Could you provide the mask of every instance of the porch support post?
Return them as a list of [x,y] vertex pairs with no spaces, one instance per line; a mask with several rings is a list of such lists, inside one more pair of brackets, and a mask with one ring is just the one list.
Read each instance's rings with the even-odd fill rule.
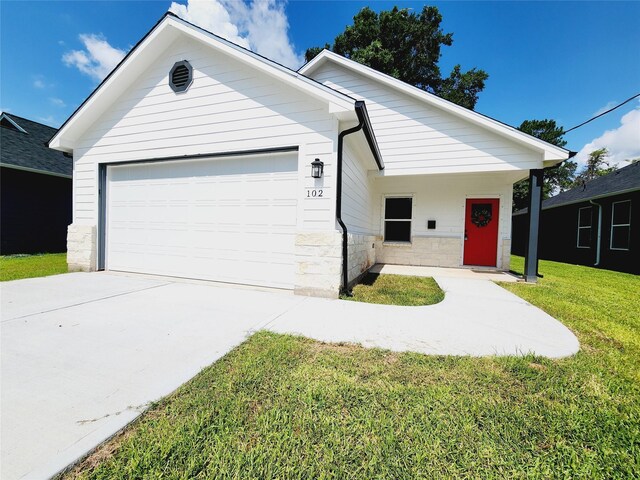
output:
[[544,173],[543,169],[535,169],[530,170],[529,183],[529,202],[528,206],[529,216],[529,225],[525,255],[524,276],[525,281],[533,283],[537,282],[538,261],[538,244],[540,216],[542,197],[542,192]]

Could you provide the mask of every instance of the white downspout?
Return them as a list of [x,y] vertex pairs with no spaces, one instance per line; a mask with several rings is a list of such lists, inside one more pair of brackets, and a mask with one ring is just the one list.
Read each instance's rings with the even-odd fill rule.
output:
[[598,207],[598,229],[597,233],[596,256],[596,261],[594,266],[599,266],[600,261],[601,243],[602,216],[602,205],[597,203],[590,199],[590,203]]

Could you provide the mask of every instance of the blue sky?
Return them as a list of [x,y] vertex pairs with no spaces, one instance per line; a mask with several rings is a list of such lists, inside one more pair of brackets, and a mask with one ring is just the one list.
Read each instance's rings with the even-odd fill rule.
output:
[[[465,69],[476,67],[486,70],[490,77],[475,110],[517,127],[525,119],[553,118],[565,128],[570,128],[612,105],[640,92],[640,29],[636,26],[640,15],[640,2],[451,2],[431,2],[443,13],[443,29],[454,34],[454,46],[444,48],[440,66],[445,74],[458,62]],[[116,1],[42,2],[1,0],[0,4],[1,54],[0,109],[58,127],[91,92],[114,63],[139,40],[172,5],[170,1]],[[191,0],[189,6],[172,7],[188,19],[270,57],[295,67],[307,47],[330,43],[361,8],[368,5],[375,10],[389,9],[395,5],[420,10],[424,2],[274,1],[254,5],[232,0],[209,0],[201,4]],[[582,160],[589,151],[605,145],[611,150],[613,163],[640,156],[640,101],[635,101],[567,135],[568,148],[579,152]]]

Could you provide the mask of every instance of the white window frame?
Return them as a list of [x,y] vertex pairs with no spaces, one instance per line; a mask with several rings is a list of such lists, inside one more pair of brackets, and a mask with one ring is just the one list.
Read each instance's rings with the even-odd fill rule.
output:
[[[615,227],[629,227],[629,236],[631,229],[631,200],[623,200],[612,203],[611,217],[610,240],[610,244],[609,246],[610,250],[625,251],[630,251],[630,239],[627,240],[627,248],[613,248],[613,232]],[[614,220],[615,206],[622,203],[629,203],[629,214],[628,223],[622,224],[614,224]]]
[[[591,248],[591,243],[587,246],[580,246],[580,233],[582,229],[589,229],[591,232],[592,226],[592,215],[593,215],[591,205],[586,207],[582,207],[578,209],[577,227],[576,248],[587,249]],[[589,226],[580,226],[582,215],[582,210],[589,210]],[[590,237],[591,239],[591,234]]]
[[[393,195],[385,195],[383,199],[383,214],[382,218],[383,224],[383,244],[390,244],[409,245],[413,242],[411,242],[413,230],[413,217],[414,213],[413,200],[413,195],[407,194],[395,194]],[[386,203],[387,199],[411,199],[411,218],[407,219],[386,219]],[[391,222],[400,221],[404,222],[409,221],[410,225],[409,234],[409,241],[390,240],[386,240],[386,222]]]

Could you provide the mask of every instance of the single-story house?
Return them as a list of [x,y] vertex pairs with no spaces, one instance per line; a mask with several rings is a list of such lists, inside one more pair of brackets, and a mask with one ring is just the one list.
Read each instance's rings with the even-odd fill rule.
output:
[[0,255],[24,253],[54,253],[66,251],[67,226],[71,223],[72,211],[72,156],[47,148],[47,142],[57,129],[3,111],[0,115]]
[[166,14],[73,114],[50,141],[51,147],[74,155],[74,214],[68,234],[68,261],[72,269],[137,272],[290,289],[299,294],[335,296],[375,263],[509,268],[512,183],[568,158],[569,152],[326,50],[296,72],[210,33],[171,14]]
[[[574,264],[591,266],[623,272],[640,274],[640,162],[636,162],[606,175],[587,182],[583,185],[561,193],[543,201],[540,219],[539,258]],[[513,214],[512,223],[512,254],[524,255],[526,242],[525,238],[529,222],[528,209],[523,209]]]

